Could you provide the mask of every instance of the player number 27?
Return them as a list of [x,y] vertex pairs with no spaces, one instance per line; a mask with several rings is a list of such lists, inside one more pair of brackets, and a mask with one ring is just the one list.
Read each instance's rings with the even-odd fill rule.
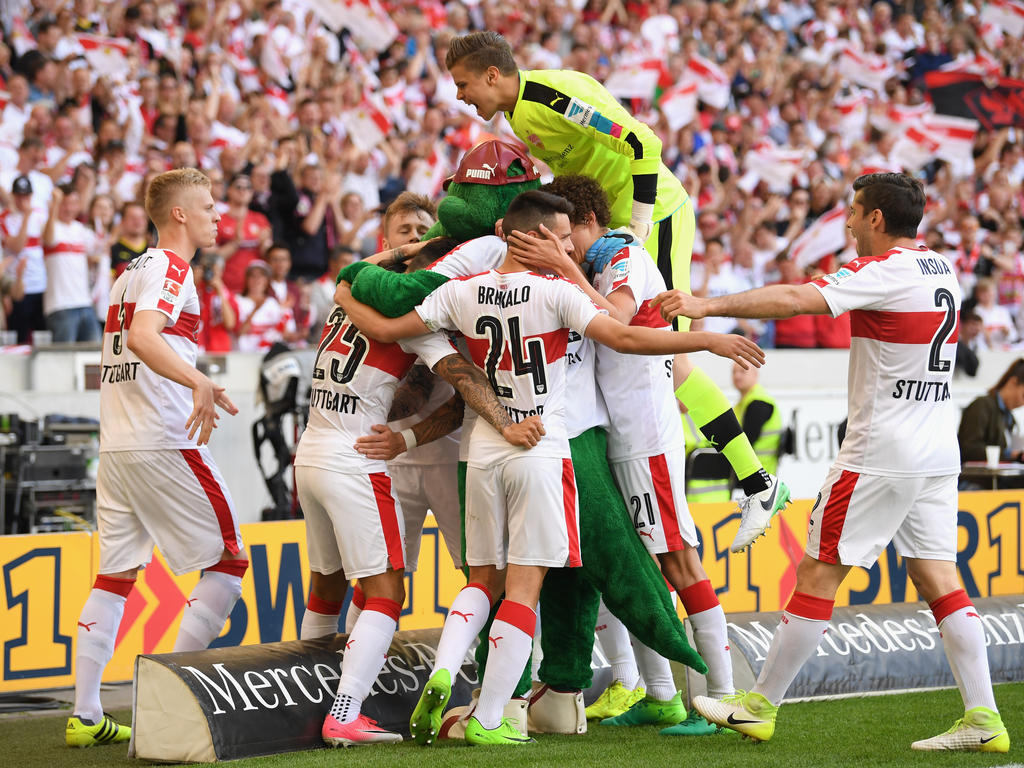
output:
[[[513,316],[507,319],[509,349],[515,376],[530,375],[535,395],[547,394],[545,365],[546,359],[543,339],[536,338],[528,339],[524,345],[521,330],[520,317]],[[476,333],[486,333],[489,339],[489,346],[485,361],[485,372],[496,395],[500,397],[511,398],[513,393],[511,388],[498,384],[496,377],[496,373],[505,349],[505,339],[502,323],[497,317],[484,315],[478,318],[476,325]]]
[[943,359],[940,354],[943,346],[948,340],[955,328],[957,315],[956,304],[953,294],[947,288],[940,288],[935,291],[934,298],[935,306],[941,309],[945,309],[945,316],[932,341],[930,346],[928,370],[932,372],[948,372],[951,367],[951,360]]

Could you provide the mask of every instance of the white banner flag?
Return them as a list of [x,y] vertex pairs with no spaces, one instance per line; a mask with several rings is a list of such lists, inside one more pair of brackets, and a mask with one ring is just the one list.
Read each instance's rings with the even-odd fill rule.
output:
[[606,80],[604,84],[606,89],[615,97],[621,99],[649,99],[653,98],[660,74],[660,70],[657,62],[653,62],[653,66],[647,62],[636,62],[631,64],[618,67]]
[[130,63],[128,59],[131,44],[128,40],[81,33],[77,35],[78,40],[84,50],[85,57],[97,75],[107,75],[114,79],[119,80],[127,77],[130,72]]
[[717,109],[725,109],[728,105],[731,94],[731,80],[721,68],[709,60],[694,54],[688,61],[688,70],[696,80],[699,99]]
[[298,4],[308,7],[332,31],[337,32],[343,27],[349,30],[357,45],[362,48],[380,52],[386,49],[398,36],[399,30],[386,11],[377,0],[298,0]]
[[838,97],[833,104],[839,114],[841,131],[844,136],[853,137],[862,135],[867,125],[868,113],[868,95],[864,91],[844,97]]
[[841,52],[838,59],[838,71],[841,76],[854,83],[870,89],[878,93],[883,93],[885,82],[896,74],[894,67],[884,57],[859,51],[851,46],[847,46]]
[[847,238],[846,222],[847,214],[845,204],[841,203],[817,219],[812,225],[793,241],[789,256],[802,268],[812,265],[824,257],[840,250],[846,246]]
[[696,82],[690,81],[674,86],[663,93],[659,105],[659,109],[665,117],[671,130],[675,131],[691,123],[696,116],[698,86]]
[[1024,3],[1020,0],[989,0],[981,10],[980,18],[983,23],[990,23],[1006,34],[1019,40],[1024,34]]
[[365,95],[360,104],[349,112],[347,122],[349,136],[356,145],[364,151],[369,151],[380,144],[392,129],[392,124],[384,112]]
[[748,152],[744,158],[744,167],[748,173],[755,173],[759,179],[765,181],[773,192],[787,192],[791,186],[793,176],[802,169],[806,158],[803,150],[791,150],[768,146]]

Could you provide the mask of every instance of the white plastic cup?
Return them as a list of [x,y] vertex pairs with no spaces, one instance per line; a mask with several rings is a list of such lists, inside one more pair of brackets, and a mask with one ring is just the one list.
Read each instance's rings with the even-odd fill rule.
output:
[[4,330],[5,331],[0,331],[0,346],[7,347],[17,345],[17,332]]
[[1001,450],[1000,446],[996,445],[986,446],[986,462],[988,467],[998,467],[1000,462]]
[[48,346],[52,344],[52,332],[48,330],[34,330],[32,336],[32,340],[33,346],[41,347],[44,346]]

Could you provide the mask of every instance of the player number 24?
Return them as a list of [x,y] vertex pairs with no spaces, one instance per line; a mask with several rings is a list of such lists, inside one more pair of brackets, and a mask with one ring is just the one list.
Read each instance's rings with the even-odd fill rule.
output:
[[[543,339],[536,338],[528,339],[524,345],[521,332],[520,317],[513,316],[507,319],[510,354],[513,366],[515,376],[530,375],[535,395],[547,394],[545,365],[546,359]],[[489,346],[485,361],[485,372],[496,395],[500,397],[511,398],[513,394],[512,388],[497,384],[496,373],[505,349],[505,339],[502,323],[497,317],[484,315],[478,318],[476,325],[476,333],[486,333],[489,338]]]

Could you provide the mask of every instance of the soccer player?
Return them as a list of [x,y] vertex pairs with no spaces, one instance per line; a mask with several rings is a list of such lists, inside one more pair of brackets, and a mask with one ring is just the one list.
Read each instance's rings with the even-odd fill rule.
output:
[[99,682],[112,654],[125,603],[140,570],[150,561],[155,542],[175,575],[200,570],[204,573],[189,597],[173,650],[203,650],[218,636],[242,589],[241,579],[248,565],[229,491],[206,446],[216,425],[218,407],[232,415],[238,411],[223,389],[196,369],[199,304],[189,264],[197,249],[213,245],[219,220],[207,177],[196,169],[178,169],[154,177],[147,192],[146,211],[158,229],[158,245],[131,262],[113,284],[104,332],[100,400],[100,456],[97,483],[97,512],[100,548],[99,573],[78,621],[75,706],[66,728],[66,743],[75,748],[129,740],[131,731],[102,712]]
[[856,241],[857,258],[838,271],[807,284],[771,286],[728,296],[700,299],[672,290],[655,299],[664,316],[774,318],[808,314],[851,314],[852,337],[849,373],[849,421],[845,439],[812,510],[805,554],[797,569],[797,582],[753,691],[718,700],[697,696],[695,706],[706,718],[763,742],[773,735],[778,707],[801,666],[815,652],[831,616],[835,595],[851,566],[870,567],[890,540],[894,543],[920,596],[930,605],[966,711],[946,733],[911,744],[913,749],[1006,752],[1011,742],[995,705],[982,621],[959,582],[957,572],[957,479],[960,467],[956,438],[957,408],[950,396],[961,294],[955,271],[945,257],[917,244],[915,237],[926,199],[920,182],[903,174],[877,173],[856,178],[847,227]]
[[[588,74],[566,70],[519,71],[507,41],[497,32],[479,31],[451,39],[445,61],[463,102],[476,108],[482,119],[489,120],[502,110],[515,133],[557,176],[573,173],[597,178],[604,187],[611,205],[610,227],[628,229],[653,257],[668,287],[689,291],[690,262],[695,226],[693,204],[683,186],[661,161],[661,141],[648,126],[632,117],[608,91]],[[677,397],[685,403],[700,429],[728,459],[747,498],[741,502],[742,522],[731,547],[740,552],[760,536],[788,499],[788,487],[764,471],[727,400],[705,372],[682,357],[675,361],[673,374]],[[687,331],[689,320],[681,317],[676,327]]]
[[[459,593],[446,619],[433,671],[410,722],[413,737],[424,744],[436,733],[453,678],[473,638],[485,622],[494,597],[506,592],[487,639],[493,644],[476,708],[465,729],[467,743],[516,745],[529,742],[502,715],[531,650],[536,618],[534,609],[547,568],[580,565],[575,483],[564,416],[566,396],[564,355],[571,329],[623,352],[668,354],[705,349],[745,363],[759,364],[763,356],[757,346],[742,337],[707,334],[665,334],[653,329],[625,326],[603,314],[570,282],[530,272],[509,255],[498,269],[446,283],[431,294],[415,311],[391,320],[353,300],[344,281],[335,295],[357,326],[370,337],[388,341],[419,335],[430,329],[457,330],[464,335],[475,364],[484,371],[505,408],[516,420],[543,413],[546,434],[528,456],[509,448],[478,418],[471,432],[466,487],[466,536],[470,583]],[[517,196],[509,206],[503,225],[506,232],[537,232],[544,223],[570,252],[569,202],[544,192],[530,191]]]
[[362,335],[339,306],[334,308],[324,327],[314,368],[308,424],[301,438],[295,456],[296,484],[305,519],[310,564],[313,576],[309,602],[300,633],[304,639],[334,632],[348,579],[359,579],[365,602],[353,624],[344,655],[337,696],[322,726],[323,741],[334,746],[403,740],[399,734],[388,732],[361,713],[361,706],[382,667],[404,602],[405,530],[401,507],[384,461],[361,456],[354,448],[355,440],[386,420],[398,382],[418,359],[456,387],[469,404],[483,414],[501,440],[527,449],[539,440],[544,430],[537,418],[514,423],[490,390],[488,380],[456,351],[442,335],[430,333],[398,344],[382,343]]
[[[694,644],[708,666],[708,690],[719,698],[734,693],[725,615],[700,560],[696,528],[684,495],[685,438],[672,389],[672,358],[624,354],[598,344],[595,375],[609,413],[608,458],[639,538],[657,559],[666,578],[681,599],[694,628]],[[608,231],[610,214],[607,198],[599,182],[587,176],[565,174],[543,188],[569,201],[574,209],[570,217],[573,257],[560,250],[556,238],[531,238],[512,232],[509,249],[515,259],[533,268],[549,268],[591,290],[577,264],[608,248],[608,239],[618,248],[607,266],[591,276],[597,300],[616,319],[629,325],[670,331],[670,326],[649,303],[665,290],[665,283],[641,244]],[[669,662],[633,638],[632,649],[646,685],[645,696],[625,711],[603,719],[601,724],[621,726],[651,724],[670,726],[661,732],[671,735],[705,735],[718,731],[694,711],[687,714],[674,683]],[[636,667],[631,668],[633,679],[622,680],[620,688],[609,687],[606,708],[637,686]],[[623,637],[625,630],[614,616],[604,616],[602,640]]]

